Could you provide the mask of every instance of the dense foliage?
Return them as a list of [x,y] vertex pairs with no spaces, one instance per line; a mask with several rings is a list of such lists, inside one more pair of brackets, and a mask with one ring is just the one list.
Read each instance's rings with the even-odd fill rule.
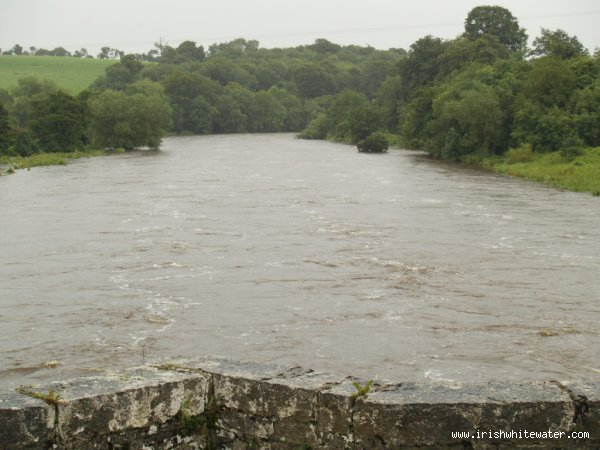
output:
[[374,132],[364,139],[357,143],[357,147],[360,152],[375,153],[379,153],[386,152],[389,147],[389,143],[386,137],[383,133],[379,132]]
[[[308,139],[331,139],[360,145],[364,148],[388,148],[383,134],[401,135],[407,145],[425,150],[439,158],[470,160],[506,154],[513,158],[559,150],[565,160],[576,157],[584,146],[600,146],[600,55],[590,56],[578,39],[561,30],[543,30],[527,50],[527,36],[510,11],[498,6],[478,6],[468,13],[463,34],[449,41],[427,35],[413,43],[408,52],[397,48],[383,51],[369,47],[343,46],[318,38],[313,44],[285,49],[261,49],[257,41],[238,39],[205,48],[187,40],[175,48],[158,42],[154,49],[143,55],[123,55],[120,51],[106,47],[101,50],[100,58],[120,58],[85,91],[74,98],[52,83],[31,78],[22,79],[11,91],[0,90],[0,154],[29,154],[42,151],[71,151],[89,146],[133,148],[139,146],[157,147],[165,133],[240,133],[293,131]],[[16,46],[9,53],[24,54],[25,50]],[[77,55],[86,56],[83,48]]]
[[125,91],[107,90],[89,99],[89,113],[90,133],[93,144],[102,148],[120,148],[131,149],[144,146],[152,148],[158,148],[164,131],[170,126],[172,111],[167,99],[163,94],[163,86],[148,80],[140,80]]
[[327,102],[324,112],[314,117],[301,135],[306,138],[326,138],[356,143],[365,138],[352,130],[381,131],[402,135],[407,145],[425,150],[439,158],[470,160],[504,154],[512,148],[528,147],[535,153],[558,151],[567,158],[581,153],[581,146],[600,146],[600,55],[590,56],[578,40],[561,30],[541,29],[541,35],[533,41],[534,48],[527,52],[527,35],[509,11],[498,6],[483,6],[472,9],[465,22],[465,32],[452,40],[444,40],[428,35],[411,45],[407,57],[397,63],[370,98],[355,90],[340,92]]
[[[382,115],[371,105],[371,100],[405,54],[403,50],[378,51],[370,47],[340,46],[323,39],[316,40],[314,44],[286,49],[260,49],[258,41],[237,40],[211,45],[207,51],[192,41],[185,41],[175,48],[157,43],[157,49],[147,55],[123,55],[84,91],[76,97],[71,96],[52,83],[31,78],[19,80],[18,85],[9,91],[0,91],[0,97],[8,114],[9,130],[1,153],[27,155],[41,150],[47,152],[70,151],[87,146],[131,148],[141,146],[157,147],[166,132],[203,134],[224,133],[302,131],[312,118],[325,111],[338,93],[348,92],[360,99],[361,107],[354,111],[360,118],[339,129],[355,141],[364,139],[381,126]],[[111,49],[103,48],[103,57],[112,58]]]

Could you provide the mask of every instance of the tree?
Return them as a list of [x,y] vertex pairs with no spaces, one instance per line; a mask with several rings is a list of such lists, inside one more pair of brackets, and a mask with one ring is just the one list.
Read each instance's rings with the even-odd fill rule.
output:
[[80,50],[76,50],[73,55],[75,57],[82,58],[86,58],[90,57],[87,50],[88,49],[82,48]]
[[30,156],[40,151],[37,141],[33,137],[31,132],[27,129],[22,129],[18,131],[17,130],[16,135],[15,142],[13,147],[16,154],[23,157]]
[[484,35],[490,34],[498,38],[500,42],[512,51],[522,51],[526,48],[527,42],[527,35],[524,29],[520,27],[517,20],[508,9],[498,6],[479,6],[472,9],[467,16],[465,23],[465,36],[471,40],[475,40]]
[[126,89],[126,93],[130,95],[137,94],[142,94],[148,96],[153,96],[164,97],[165,92],[164,88],[160,83],[147,79],[140,79],[131,85]]
[[559,29],[552,31],[548,29],[542,28],[540,36],[533,41],[533,48],[529,54],[539,56],[549,56],[561,59],[570,59],[579,56],[586,56],[588,52],[579,41],[577,37],[568,35],[565,31]]
[[557,106],[561,108],[565,106],[573,93],[575,87],[576,79],[575,75],[565,61],[552,57],[543,57],[533,61],[532,65],[532,69],[523,86],[523,91],[529,98],[538,102],[545,107]]
[[409,145],[419,148],[425,148],[428,138],[427,129],[432,117],[433,113],[432,107],[433,101],[439,90],[437,86],[429,86],[420,90],[418,94],[409,102],[399,108],[398,115],[399,127],[402,133],[408,140]]
[[218,97],[215,106],[217,110],[216,119],[214,122],[214,131],[218,133],[239,133],[245,131],[246,116],[242,112],[239,104],[233,97],[230,92],[226,91]]
[[6,153],[10,144],[10,132],[8,112],[0,100],[0,155]]
[[572,100],[575,125],[578,136],[581,137],[585,144],[591,146],[600,146],[600,128],[598,125],[600,122],[600,78],[591,86],[576,92]]
[[208,134],[212,132],[214,119],[218,111],[203,97],[199,94],[192,102],[190,106],[188,122],[190,131],[202,134]]
[[460,78],[447,84],[444,89],[433,101],[433,112],[431,121],[427,126],[429,137],[426,148],[431,153],[439,157],[457,159],[464,154],[473,153],[484,155],[489,155],[495,150],[501,134],[502,116],[499,100],[493,88],[478,81],[464,80]]
[[30,127],[34,137],[45,152],[70,152],[79,147],[82,143],[85,125],[82,105],[73,97],[61,91],[57,91],[45,98],[38,98],[32,102],[32,119]]
[[360,106],[352,112],[349,123],[351,142],[355,144],[368,138],[369,136],[383,128],[383,119],[381,111],[376,104],[367,102]]
[[[199,111],[193,111],[194,108],[193,103],[198,97],[202,97],[210,104],[214,103],[222,88],[217,82],[205,76],[196,73],[192,73],[177,69],[162,79],[161,83],[164,87],[166,95],[169,97],[173,110],[173,122],[174,130],[179,132],[184,131],[196,131],[198,120],[197,115]],[[200,132],[204,132],[206,126],[202,126]],[[198,100],[196,108],[202,103]]]
[[22,55],[23,53],[23,49],[19,44],[15,44],[11,50],[12,54],[17,55]]
[[124,52],[114,48],[106,47],[107,46],[103,47],[102,47],[100,52],[97,57],[100,59],[116,59],[121,58],[124,56]]
[[187,40],[183,42],[177,47],[176,52],[177,56],[180,57],[182,61],[188,60],[203,61],[205,58],[205,52],[203,46],[199,46],[197,47],[195,42]]
[[36,100],[44,100],[59,90],[55,82],[48,80],[41,80],[34,76],[19,78],[16,87],[12,89],[14,101],[11,108],[11,116],[17,126],[24,128],[28,127],[33,118],[32,105]]
[[328,94],[333,94],[338,89],[331,75],[318,65],[314,63],[306,63],[297,68],[293,74],[293,80],[297,86],[298,91],[301,96],[307,98],[313,98]]
[[285,110],[285,114],[283,118],[283,131],[300,131],[306,126],[310,118],[310,114],[304,106],[299,98],[285,89],[273,86],[267,91]]
[[402,97],[403,100],[409,100],[417,94],[419,89],[432,82],[437,76],[440,70],[439,57],[444,51],[447,44],[439,38],[429,35],[418,40],[411,45],[408,57],[400,62],[400,73],[403,82]]
[[[265,91],[261,91],[253,94],[254,100],[253,104],[254,116],[247,115],[249,120],[249,131],[262,132],[278,132],[283,131],[286,114],[286,108],[279,103],[276,97]],[[250,121],[251,116],[253,120]]]
[[107,90],[89,101],[90,117],[90,130],[94,144],[107,148],[114,148],[121,147],[127,149],[143,146],[158,148],[162,138],[170,126],[172,111],[166,98],[160,95],[147,95],[140,92],[130,94],[111,90]]
[[65,49],[66,48],[60,47],[56,47],[55,49],[51,50],[48,54],[51,56],[55,56],[64,57],[71,56],[70,52]]
[[339,52],[343,48],[339,45],[331,42],[326,39],[320,38],[315,40],[315,42],[311,45],[309,45],[306,47],[320,54],[335,53]]
[[356,111],[359,111],[363,106],[367,104],[367,100],[365,96],[355,91],[347,90],[336,95],[330,105],[327,109],[326,114],[328,119],[329,127],[326,134],[339,140],[353,142],[351,122],[359,119],[355,115]]
[[370,56],[361,66],[361,91],[367,94],[367,98],[373,98],[380,87],[389,75],[393,73],[393,68],[398,59],[386,53],[382,52]]
[[[203,46],[196,46],[195,41],[185,40],[176,48],[166,45],[156,43],[155,46],[159,46],[160,52],[160,62],[170,64],[181,64],[190,61],[195,61],[199,62],[205,60],[205,51]],[[149,54],[152,58],[158,55],[158,50],[151,50]]]
[[453,72],[461,70],[472,64],[490,65],[501,59],[507,58],[509,54],[509,50],[500,41],[496,36],[489,34],[485,34],[474,41],[462,36],[448,43],[443,53],[439,55],[438,60],[440,66],[439,73],[442,76],[448,76]]
[[526,99],[521,98],[517,109],[515,113],[512,135],[515,141],[520,144],[531,144],[535,152],[546,152],[559,150],[563,145],[566,139],[573,134],[575,128],[574,119],[565,111],[555,106],[547,109],[533,103]]
[[398,126],[399,102],[402,90],[402,78],[398,75],[387,77],[378,90],[376,97],[376,101],[381,107],[385,122],[385,128],[390,132],[395,133],[399,132]]
[[217,44],[212,44],[209,48],[210,57],[220,56],[232,59],[240,58],[241,57],[248,53],[252,53],[257,51],[259,47],[259,42],[255,40],[246,40],[240,37],[229,42]]
[[94,82],[92,86],[97,89],[104,90],[102,89],[124,90],[139,78],[139,75],[144,66],[140,61],[137,61],[134,55],[130,54],[122,57],[119,62],[109,66],[105,70],[105,75],[100,77]]
[[207,76],[217,81],[223,85],[233,82],[238,83],[250,89],[256,89],[258,82],[255,77],[242,67],[240,65],[237,61],[233,61],[222,56],[215,57],[211,57],[204,62],[201,67],[202,74]]
[[365,152],[372,153],[370,152],[379,153],[386,152],[389,147],[389,143],[386,137],[383,133],[379,132],[374,132],[366,138],[362,140],[357,143],[357,147],[360,152]]
[[258,82],[258,88],[262,90],[266,90],[284,80],[287,78],[288,67],[281,61],[277,60],[268,60],[254,66],[252,72]]
[[588,56],[580,56],[568,60],[568,66],[574,74],[576,78],[576,88],[579,89],[590,87],[600,78],[600,64],[592,58]]
[[327,116],[323,113],[319,113],[311,120],[303,131],[298,135],[303,139],[326,139],[330,126],[330,122]]

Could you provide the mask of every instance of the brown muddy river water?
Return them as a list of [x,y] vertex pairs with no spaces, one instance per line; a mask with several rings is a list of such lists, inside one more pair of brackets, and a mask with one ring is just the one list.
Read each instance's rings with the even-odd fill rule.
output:
[[159,152],[140,152],[76,161],[65,167],[36,168],[0,178],[0,386],[5,387],[83,375],[108,369],[191,356],[214,356],[291,365],[387,380],[600,379],[600,199],[587,194],[563,192],[527,182],[433,161],[419,152],[394,151],[381,155],[358,154],[353,146],[314,141],[301,141],[288,134],[167,138]]

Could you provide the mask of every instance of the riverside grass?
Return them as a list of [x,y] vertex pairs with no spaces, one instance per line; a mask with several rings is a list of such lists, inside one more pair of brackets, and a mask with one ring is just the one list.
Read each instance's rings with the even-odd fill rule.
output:
[[582,149],[582,154],[568,161],[564,160],[559,152],[533,154],[531,161],[511,162],[505,156],[484,158],[479,160],[466,160],[465,162],[474,164],[488,170],[538,182],[557,188],[577,192],[588,192],[600,197],[600,147]]
[[59,87],[74,95],[84,90],[100,76],[104,74],[106,68],[118,61],[113,60],[69,57],[21,55],[0,55],[0,89],[10,89],[17,86],[18,79],[31,76],[35,76],[41,79],[47,79],[56,82]]
[[14,157],[0,156],[0,165],[5,169],[0,168],[0,175],[10,174],[19,169],[29,169],[33,167],[49,166],[54,165],[66,165],[69,160],[82,158],[102,156],[119,153],[125,150],[108,151],[110,150],[83,150],[83,151],[48,153],[38,153],[25,157],[18,156]]

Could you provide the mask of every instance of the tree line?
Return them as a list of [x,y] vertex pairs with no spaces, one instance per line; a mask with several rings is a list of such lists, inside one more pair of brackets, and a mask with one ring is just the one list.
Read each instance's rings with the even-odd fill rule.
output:
[[527,47],[527,35],[514,16],[507,9],[496,6],[480,6],[470,11],[465,21],[464,33],[448,41],[428,35],[412,44],[407,54],[383,82],[372,99],[360,91],[345,91],[334,96],[328,107],[314,118],[301,135],[307,138],[327,138],[356,143],[372,132],[381,131],[401,135],[406,145],[424,150],[439,158],[473,161],[486,156],[501,155],[511,150],[514,157],[526,158],[534,152],[559,151],[567,159],[577,155],[583,146],[600,146],[600,54],[590,55],[577,38],[561,30],[542,29],[531,48]]
[[257,41],[241,39],[210,45],[208,49],[189,40],[175,47],[158,43],[147,54],[116,55],[120,58],[85,91],[73,97],[49,82],[32,78],[21,79],[15,89],[0,91],[0,154],[26,154],[38,151],[62,151],[90,147],[156,147],[166,132],[189,134],[298,131],[303,138],[332,139],[357,144],[368,151],[387,148],[386,135],[400,135],[407,146],[423,149],[440,158],[465,159],[520,151],[525,158],[529,152],[563,151],[566,157],[576,154],[582,146],[600,146],[600,54],[590,55],[577,39],[563,31],[542,29],[531,48],[527,48],[527,35],[514,16],[505,7],[481,6],[469,11],[463,33],[450,41],[427,35],[412,44],[408,52],[402,49],[377,50],[371,47],[343,46],[318,38],[313,44],[289,48],[262,49]]
[[[89,54],[87,48],[81,48],[72,52],[60,46],[50,50],[43,48],[38,48],[34,46],[30,46],[28,49],[24,49],[21,45],[15,44],[11,49],[5,50],[0,49],[0,54],[5,55],[12,55],[19,56],[23,55],[44,56],[72,57],[79,58],[87,58],[94,59],[93,55]],[[98,53],[97,58],[102,59],[118,59],[125,55],[125,52],[111,47],[102,47],[100,52]],[[145,60],[152,61],[152,52],[149,51],[150,55],[144,55]]]
[[341,46],[320,38],[310,45],[286,49],[261,49],[257,41],[238,39],[229,42],[210,45],[208,51],[190,40],[176,47],[160,46],[156,64],[145,62],[137,55],[124,55],[87,89],[76,96],[70,95],[51,82],[30,77],[20,79],[16,88],[0,91],[0,155],[27,155],[37,152],[69,151],[90,147],[157,147],[165,133],[237,133],[301,131],[335,94],[347,90],[356,90],[371,96],[406,52],[399,49],[383,51],[369,47]]

